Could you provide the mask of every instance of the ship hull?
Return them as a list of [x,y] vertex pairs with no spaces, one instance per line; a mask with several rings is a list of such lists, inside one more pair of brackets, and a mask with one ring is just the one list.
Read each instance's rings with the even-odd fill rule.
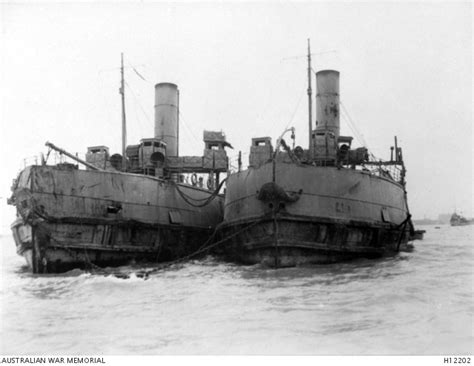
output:
[[408,231],[395,230],[389,226],[378,225],[374,223],[360,222],[339,222],[322,218],[306,218],[277,215],[275,218],[261,219],[258,223],[252,222],[224,226],[220,229],[222,237],[232,237],[225,245],[216,252],[230,261],[247,264],[261,264],[271,267],[289,267],[307,264],[322,264],[333,263],[358,258],[375,258],[393,254],[407,248]]
[[372,176],[356,170],[326,167],[300,166],[294,164],[276,163],[275,172],[275,183],[280,191],[284,191],[287,197],[298,197],[294,201],[287,199],[283,196],[272,193],[262,198],[262,187],[267,183],[272,181],[272,164],[268,163],[259,168],[251,169],[230,176],[228,181],[223,223],[219,227],[221,238],[230,238],[215,251],[230,261],[248,264],[260,263],[272,267],[286,267],[306,264],[331,263],[360,257],[373,258],[393,254],[408,248],[409,228],[403,187],[388,180]]
[[[134,263],[145,262],[153,263],[174,260],[190,254],[198,249],[209,237],[211,233],[209,229],[187,228],[178,228],[162,225],[156,228],[145,228],[135,224],[123,224],[111,223],[103,225],[93,224],[54,223],[45,221],[38,222],[33,226],[18,219],[11,227],[15,241],[17,253],[25,258],[26,263],[33,273],[62,273],[73,269],[98,270],[104,267],[112,267]],[[146,243],[125,243],[117,244],[110,239],[127,233],[134,230],[140,230],[140,236],[149,239]],[[70,233],[83,238],[89,237],[87,241],[71,240]]]
[[75,268],[88,269],[109,266],[116,266],[136,262],[157,262],[173,260],[191,254],[206,242],[213,229],[222,219],[222,197],[218,196],[208,206],[200,208],[192,207],[178,195],[178,188],[189,197],[202,200],[210,196],[211,192],[197,188],[159,180],[153,177],[122,173],[80,170],[65,170],[50,166],[32,166],[21,172],[13,196],[19,217],[11,226],[18,254],[24,257],[33,273],[53,273],[64,272]]
[[453,226],[465,226],[472,225],[474,224],[474,220],[469,220],[471,221],[459,222],[450,222],[450,225]]

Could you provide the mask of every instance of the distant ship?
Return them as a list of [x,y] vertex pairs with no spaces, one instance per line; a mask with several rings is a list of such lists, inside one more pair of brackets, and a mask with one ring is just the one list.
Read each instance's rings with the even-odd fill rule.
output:
[[122,116],[122,154],[110,155],[107,146],[89,146],[85,161],[50,143],[46,144],[50,149],[70,158],[79,164],[63,163],[48,166],[46,158],[39,164],[28,166],[20,172],[12,187],[13,194],[8,202],[17,208],[17,218],[11,227],[18,254],[24,256],[33,273],[63,272],[75,268],[91,268],[126,264],[132,261],[162,261],[174,259],[189,254],[204,243],[223,218],[223,197],[220,193],[221,186],[220,173],[227,172],[228,160],[225,149],[230,146],[222,132],[204,131],[204,156],[179,156],[178,150],[179,136],[179,94],[177,86],[171,83],[160,83],[155,86],[155,137],[142,139],[139,144],[126,146],[123,62],[122,56],[121,78]]
[[474,219],[468,219],[459,214],[458,215],[455,211],[451,216],[450,221],[450,225],[453,226],[461,226],[470,225],[474,224]]
[[[221,237],[230,238],[224,245],[217,247],[216,252],[227,259],[236,262],[250,264],[260,263],[272,267],[285,267],[311,263],[329,263],[359,257],[373,258],[393,254],[411,247],[408,243],[410,234],[415,235],[408,206],[405,177],[406,172],[401,149],[397,144],[397,138],[392,148],[390,161],[382,161],[369,158],[368,150],[364,147],[352,148],[352,137],[340,135],[339,71],[325,70],[316,73],[317,94],[316,99],[316,126],[314,130],[312,117],[311,56],[308,43],[308,73],[309,143],[307,149],[287,143],[281,134],[274,147],[270,137],[254,137],[251,143],[248,169],[242,170],[239,163],[239,171],[228,176],[226,187],[224,221],[218,226]],[[295,130],[291,128],[283,133],[291,132],[293,142]]]

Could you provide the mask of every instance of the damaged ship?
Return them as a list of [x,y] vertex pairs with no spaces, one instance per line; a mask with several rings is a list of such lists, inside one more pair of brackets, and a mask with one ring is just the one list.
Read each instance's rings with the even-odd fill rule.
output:
[[272,267],[284,267],[317,263],[328,263],[360,257],[373,258],[395,253],[408,248],[409,235],[414,232],[408,207],[405,177],[406,173],[401,147],[396,143],[391,148],[391,157],[389,162],[371,158],[366,147],[352,148],[352,137],[340,135],[339,71],[323,70],[316,73],[316,125],[314,129],[312,117],[311,56],[308,43],[309,146],[305,149],[299,146],[294,147],[295,131],[292,127],[283,133],[291,132],[293,147],[286,143],[282,134],[273,148],[270,137],[252,138],[248,168],[231,174],[227,178],[224,215],[224,222],[218,226],[221,237],[231,237],[225,244],[217,248],[216,252],[231,261],[247,264],[261,264]]
[[16,206],[17,218],[11,226],[18,254],[24,257],[33,273],[54,273],[67,271],[74,268],[88,268],[123,265],[132,262],[149,261],[153,262],[172,260],[191,253],[204,243],[223,218],[223,197],[221,193],[220,173],[227,172],[228,160],[225,148],[230,146],[222,132],[204,131],[204,156],[179,156],[179,92],[177,86],[171,83],[160,83],[155,86],[155,133],[153,138],[143,138],[139,144],[126,146],[123,67],[122,57],[122,82],[120,91],[122,98],[122,154],[110,155],[107,146],[94,146],[88,148],[85,161],[48,142],[46,146],[73,160],[78,164],[64,163],[49,165],[44,158],[40,164],[25,167],[14,181],[9,203]]

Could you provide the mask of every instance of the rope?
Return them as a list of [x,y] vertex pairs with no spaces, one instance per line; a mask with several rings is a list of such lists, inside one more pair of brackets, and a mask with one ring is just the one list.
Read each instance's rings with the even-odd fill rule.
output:
[[253,222],[237,231],[218,241],[211,244],[209,244],[213,239],[219,229],[220,224],[216,227],[213,233],[210,237],[199,249],[192,253],[183,257],[177,259],[173,261],[163,264],[159,267],[154,269],[137,273],[135,274],[139,277],[142,277],[146,279],[151,274],[156,273],[164,269],[190,259],[215,247],[223,243],[245,231],[267,219],[268,214],[263,216],[258,220]]
[[403,226],[402,230],[401,230],[397,246],[397,253],[400,249],[400,247],[402,239],[403,238],[407,223],[408,223],[411,218],[411,214],[408,214],[406,219],[400,224],[397,227],[397,229]]
[[405,220],[396,227],[398,230],[402,225],[406,225],[407,221],[411,219],[411,214],[407,214],[407,216]]
[[[178,184],[176,184],[176,187],[177,191],[183,200],[190,205],[194,207],[203,207],[209,204],[216,198],[219,193],[220,190],[227,179],[226,177],[225,179],[221,181],[221,182],[217,188],[208,198],[202,199],[196,199],[191,197],[182,191],[181,190]],[[198,202],[203,201],[205,202],[199,203],[194,203],[191,201]]]

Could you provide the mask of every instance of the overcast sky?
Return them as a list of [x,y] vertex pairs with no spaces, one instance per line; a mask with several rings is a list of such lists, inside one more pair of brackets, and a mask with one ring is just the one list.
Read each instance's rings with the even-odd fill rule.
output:
[[[472,13],[471,3],[326,3],[322,2],[262,3],[209,3],[64,4],[22,5],[0,4],[1,110],[2,171],[0,185],[2,228],[14,220],[14,209],[5,205],[12,181],[23,164],[23,159],[45,151],[44,142],[50,141],[72,152],[85,153],[87,146],[106,145],[114,152],[120,152],[121,140],[119,81],[120,52],[125,54],[127,90],[128,144],[134,144],[144,137],[153,137],[153,85],[165,81],[177,83],[180,90],[181,128],[180,154],[185,155],[202,155],[202,129],[223,130],[237,151],[248,152],[252,136],[270,136],[275,140],[288,125],[296,127],[297,144],[307,147],[306,46],[310,37],[313,53],[324,52],[313,57],[314,70],[330,68],[341,71],[341,100],[373,153],[378,157],[388,159],[393,136],[397,135],[406,160],[409,205],[415,218],[432,217],[457,210],[473,216],[472,172],[473,160],[472,105]],[[341,119],[342,134],[354,135],[345,120]],[[146,79],[141,80],[131,65]]]

